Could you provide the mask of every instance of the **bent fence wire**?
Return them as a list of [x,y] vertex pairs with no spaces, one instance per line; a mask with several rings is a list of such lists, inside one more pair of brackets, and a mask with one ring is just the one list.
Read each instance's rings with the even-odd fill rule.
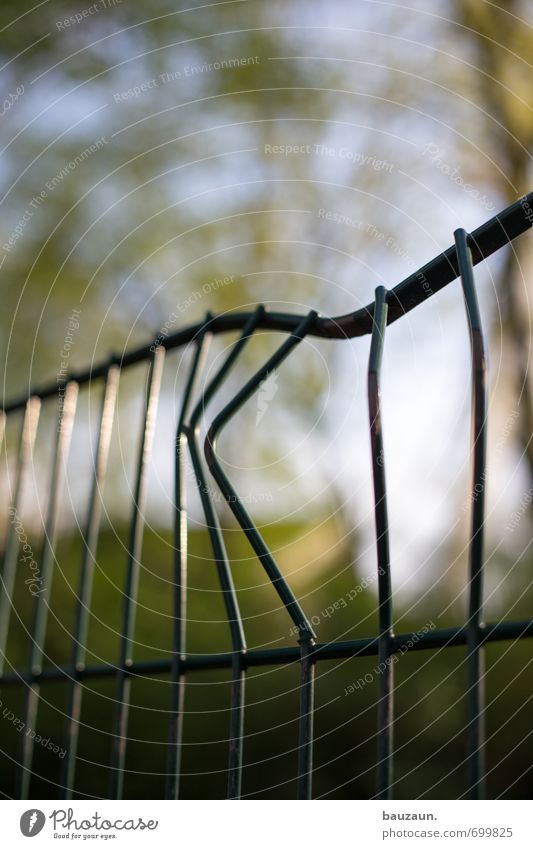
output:
[[[72,798],[76,788],[76,766],[83,681],[114,678],[116,691],[109,797],[122,798],[123,791],[131,682],[137,675],[171,674],[166,782],[166,798],[178,799],[184,724],[184,702],[188,677],[201,670],[230,669],[231,694],[227,788],[228,799],[241,797],[246,671],[254,667],[300,663],[297,797],[304,800],[312,797],[314,679],[317,662],[377,655],[381,670],[377,709],[377,798],[390,799],[393,782],[394,679],[391,658],[398,652],[465,646],[468,652],[468,675],[466,739],[468,776],[464,795],[482,799],[484,790],[484,718],[483,664],[484,646],[487,642],[533,637],[533,620],[486,623],[482,622],[484,497],[486,450],[486,378],[484,342],[472,267],[533,226],[533,192],[469,234],[457,229],[454,245],[390,290],[378,287],[373,305],[338,318],[323,318],[313,311],[305,316],[272,312],[260,305],[253,313],[208,314],[203,322],[182,329],[155,345],[143,347],[68,378],[61,404],[51,472],[50,494],[39,564],[44,591],[36,595],[31,630],[31,651],[26,668],[6,672],[6,651],[20,543],[12,522],[8,524],[0,592],[0,686],[24,690],[23,717],[26,727],[36,727],[41,685],[52,680],[66,683],[64,758],[58,783],[61,798]],[[368,370],[368,408],[373,479],[378,581],[379,633],[371,637],[319,644],[311,624],[217,458],[216,440],[235,414],[306,335],[341,340],[371,334]],[[399,318],[460,276],[472,349],[473,464],[467,622],[462,627],[436,629],[419,635],[394,633],[386,491],[386,465],[383,450],[380,391],[381,363],[387,325]],[[173,633],[171,659],[136,661],[133,656],[136,605],[149,465],[165,351],[192,343],[194,354],[182,402],[175,442],[175,514],[173,590]],[[116,664],[86,665],[86,648],[94,568],[101,516],[100,490],[105,478],[120,371],[140,362],[148,362],[149,370],[141,445],[137,464],[127,561],[119,655]],[[87,515],[70,664],[60,667],[43,665],[49,606],[49,589],[54,568],[63,463],[69,448],[79,387],[98,380],[104,383],[97,444]],[[298,646],[248,650],[243,620],[220,525],[206,478],[207,466],[294,625]],[[197,655],[187,652],[187,533],[185,461],[188,452],[194,469],[231,637],[231,651]],[[203,448],[199,443],[199,420],[253,334],[264,328],[286,335],[279,348],[211,422]],[[3,437],[7,416],[24,410],[9,516],[18,515],[24,471],[30,461],[42,403],[57,396],[56,383],[5,405],[0,420]],[[191,410],[195,390],[211,335],[240,329],[242,334]],[[24,733],[17,762],[17,798],[29,797],[34,739]]]

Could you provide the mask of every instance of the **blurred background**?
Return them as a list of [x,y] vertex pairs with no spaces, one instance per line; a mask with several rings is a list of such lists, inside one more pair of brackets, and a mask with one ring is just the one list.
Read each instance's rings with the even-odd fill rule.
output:
[[[250,310],[260,302],[280,311],[340,315],[370,303],[377,285],[393,286],[452,243],[455,228],[474,229],[531,189],[533,11],[526,1],[445,0],[404,5],[373,0],[193,2],[183,9],[166,0],[4,2],[0,10],[2,77],[0,269],[3,305],[0,321],[4,403],[80,369],[161,338],[212,313]],[[220,440],[220,456],[307,614],[316,617],[321,642],[376,633],[376,563],[366,387],[369,338],[339,341],[307,338],[281,367],[261,418],[254,398]],[[465,621],[470,496],[470,347],[460,282],[456,281],[388,329],[382,377],[396,632],[455,625]],[[531,533],[533,404],[530,371],[532,241],[527,234],[477,268],[476,279],[489,352],[489,439],[485,611],[488,622],[531,616]],[[464,783],[466,649],[407,655],[397,665],[396,798],[457,798]],[[130,520],[147,373],[142,364],[121,375],[97,553],[87,663],[117,662]],[[170,657],[174,446],[176,426],[192,352],[187,346],[167,354],[150,470],[135,638],[134,659]],[[344,690],[376,665],[372,658],[321,664],[318,669],[314,795],[329,798],[367,798],[375,793],[375,682],[353,695]],[[48,665],[68,663],[102,388],[96,380],[80,393],[63,492],[45,653]],[[492,644],[487,651],[488,795],[524,798],[531,788],[531,647],[526,644]],[[255,798],[294,797],[299,667],[252,670],[247,687],[244,795]],[[183,796],[216,799],[225,795],[229,696],[228,674],[201,673],[187,687]],[[125,797],[163,796],[169,696],[168,676],[133,683]],[[295,644],[290,622],[220,496],[217,505],[238,589],[250,648]],[[190,485],[189,650],[198,652],[227,651],[229,635],[198,495]],[[107,680],[84,686],[76,791],[79,797],[106,796],[115,687]],[[50,491],[50,469],[59,399],[44,403],[19,512],[32,547],[39,552]],[[284,336],[266,331],[253,338],[206,414],[206,423],[280,344]],[[6,653],[7,671],[27,664],[32,599],[19,568]],[[21,416],[9,416],[2,458],[2,545],[5,549]],[[43,685],[38,730],[63,746],[65,685]],[[32,798],[53,798],[59,793],[60,758],[36,745]],[[0,715],[1,791],[10,797],[20,732]],[[214,338],[199,384],[205,386],[235,337],[231,334]],[[22,689],[2,691],[3,705],[21,713]],[[322,612],[350,594],[332,617]]]

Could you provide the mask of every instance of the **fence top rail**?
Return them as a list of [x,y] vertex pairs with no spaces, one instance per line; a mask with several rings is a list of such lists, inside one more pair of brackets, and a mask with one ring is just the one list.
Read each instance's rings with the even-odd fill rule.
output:
[[[392,323],[439,291],[460,275],[456,248],[454,244],[438,255],[387,292],[388,315],[387,324]],[[533,192],[530,192],[470,233],[468,239],[474,265],[487,258],[533,226]],[[362,336],[371,332],[373,324],[374,301],[366,306],[355,311],[335,318],[319,316],[309,334],[321,338],[344,339]],[[69,373],[67,380],[83,384],[106,375],[111,364],[127,367],[149,359],[154,348],[153,342],[121,355],[112,355],[108,360],[83,371]],[[267,329],[293,333],[303,317],[297,314],[275,312],[266,308],[257,324],[257,329]],[[208,331],[215,334],[243,329],[250,316],[251,312],[236,312],[209,317]],[[157,338],[157,344],[169,350],[188,344],[206,329],[206,320],[187,326],[162,339]],[[23,408],[29,397],[36,396],[42,399],[56,395],[58,382],[31,389],[26,394],[0,407],[7,414]]]

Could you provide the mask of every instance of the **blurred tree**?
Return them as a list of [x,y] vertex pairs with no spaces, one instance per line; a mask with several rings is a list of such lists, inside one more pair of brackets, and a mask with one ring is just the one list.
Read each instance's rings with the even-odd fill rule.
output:
[[[61,0],[36,6],[7,0],[0,9],[2,72],[5,92],[25,91],[4,114],[1,184],[4,297],[2,346],[5,396],[19,393],[22,380],[36,384],[57,374],[66,320],[74,307],[83,310],[69,361],[74,368],[149,340],[172,316],[171,329],[201,318],[205,312],[241,308],[263,301],[271,306],[301,312],[311,306],[333,316],[371,301],[376,282],[393,285],[450,241],[450,218],[478,223],[526,190],[531,127],[528,54],[531,27],[517,16],[530,14],[518,1],[501,9],[486,3],[442,2],[444,15],[337,0],[326,8],[319,2],[226,2],[177,10],[172,2],[83,4]],[[315,346],[316,356],[286,362],[270,424],[288,442],[302,425],[313,428],[319,457],[354,395],[353,373],[361,361],[358,348]],[[512,430],[531,462],[532,408],[527,373],[529,314],[521,278],[529,242],[521,240],[509,251],[500,275],[509,376],[520,394],[520,427]],[[434,356],[432,327],[440,318],[440,295],[410,317],[420,357]],[[244,353],[244,370],[253,369],[278,342],[266,335]],[[450,336],[465,330],[459,302],[456,317],[448,311],[443,319]],[[474,196],[447,176],[454,165],[477,190]],[[261,456],[273,459],[268,430],[256,434]],[[427,463],[413,438],[413,453],[424,476]],[[350,498],[357,469],[351,468],[344,489]],[[395,361],[411,344],[407,337],[394,350]]]
[[[531,5],[520,0],[490,3],[473,0],[454,0],[460,26],[454,29],[458,36],[468,44],[474,63],[470,73],[464,75],[463,85],[465,96],[482,107],[477,116],[488,154],[483,160],[488,171],[487,178],[497,186],[499,192],[509,205],[531,189],[533,134],[533,91],[532,87],[533,27],[531,20]],[[500,271],[498,330],[502,323],[505,374],[519,402],[520,414],[516,435],[533,479],[533,411],[532,378],[529,366],[531,343],[531,325],[530,288],[527,282],[531,264],[531,240],[519,239],[505,252],[505,261]]]

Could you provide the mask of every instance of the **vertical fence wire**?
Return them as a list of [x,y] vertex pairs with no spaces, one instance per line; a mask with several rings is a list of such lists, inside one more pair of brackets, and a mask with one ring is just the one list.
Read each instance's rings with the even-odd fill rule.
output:
[[484,652],[481,633],[483,597],[483,550],[486,473],[486,436],[487,414],[486,387],[486,359],[483,332],[474,280],[472,259],[468,235],[462,228],[454,233],[471,343],[472,369],[472,447],[473,463],[471,528],[469,554],[469,588],[467,634],[468,663],[467,720],[467,791],[469,798],[481,800],[484,796],[485,772],[484,755],[485,719]]
[[377,287],[375,295],[375,304],[368,372],[368,400],[374,491],[378,578],[378,612],[379,626],[378,649],[378,718],[377,741],[377,798],[390,799],[392,795],[393,771],[393,665],[391,661],[393,632],[388,515],[387,511],[385,467],[381,412],[380,385],[382,359],[387,318],[387,290],[383,287]]
[[280,598],[298,630],[301,650],[301,665],[298,761],[298,798],[310,798],[312,790],[311,776],[312,750],[313,746],[312,721],[314,698],[314,663],[311,655],[316,638],[313,628],[281,572],[269,549],[225,473],[216,454],[216,440],[223,428],[268,377],[300,342],[316,321],[317,313],[313,310],[300,323],[292,334],[222,410],[215,418],[208,431],[204,445],[204,452],[208,467],[217,484]]
[[157,347],[150,362],[143,428],[137,467],[132,518],[129,539],[119,660],[117,671],[116,709],[112,750],[110,789],[111,799],[122,799],[123,790],[127,733],[131,683],[131,675],[129,669],[132,663],[138,585],[141,561],[147,486],[147,476],[152,447],[165,352],[164,348]]
[[188,550],[186,471],[186,457],[188,433],[185,425],[197,379],[207,352],[211,336],[206,331],[210,318],[208,314],[202,330],[195,340],[195,347],[183,398],[177,429],[175,447],[175,489],[173,579],[173,624],[171,680],[170,687],[171,699],[169,723],[166,792],[166,799],[177,799],[179,795],[179,787],[181,768],[186,681],[183,665],[186,658],[187,618],[187,560]]
[[[40,684],[33,678],[42,671],[42,665],[49,607],[49,601],[55,561],[55,554],[60,498],[70,444],[78,394],[78,383],[71,381],[66,384],[59,401],[59,413],[51,478],[49,500],[40,559],[40,588],[36,593],[32,626],[29,665],[23,712],[25,729],[34,731],[36,725],[40,692]],[[20,759],[18,767],[18,787],[20,800],[28,798],[32,771],[33,749],[33,738],[28,732],[22,736],[20,750]]]
[[312,638],[300,640],[301,650],[300,675],[299,735],[298,750],[298,780],[297,795],[299,800],[308,800],[312,798],[313,752],[314,738],[314,701],[315,679],[315,660],[313,653],[315,642]]
[[72,674],[67,687],[65,734],[65,757],[63,761],[60,798],[71,799],[74,788],[82,697],[82,683],[78,677],[85,667],[86,650],[94,572],[102,508],[102,492],[105,480],[115,410],[115,406],[120,370],[117,365],[111,364],[108,369],[105,382],[99,424],[92,483],[90,494],[85,528],[75,618],[72,653]]
[[4,674],[7,643],[15,582],[19,548],[19,538],[14,527],[20,520],[19,512],[26,470],[31,458],[38,425],[41,402],[37,397],[32,397],[27,401],[21,428],[15,474],[15,479],[11,504],[9,511],[9,518],[2,575],[2,591],[0,595],[0,675]]

